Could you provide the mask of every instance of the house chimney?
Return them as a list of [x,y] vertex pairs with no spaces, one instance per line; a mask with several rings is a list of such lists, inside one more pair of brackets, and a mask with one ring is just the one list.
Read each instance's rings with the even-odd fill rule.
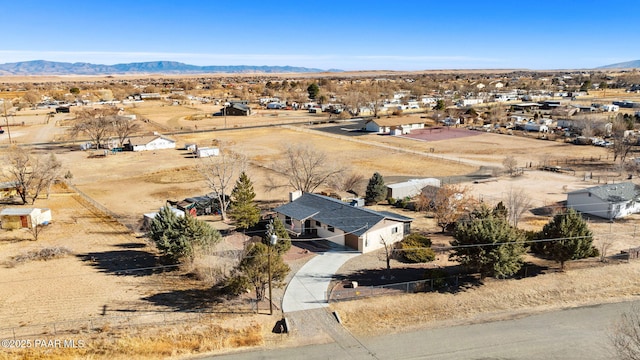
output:
[[302,196],[302,192],[301,190],[297,190],[289,193],[289,199],[291,203]]

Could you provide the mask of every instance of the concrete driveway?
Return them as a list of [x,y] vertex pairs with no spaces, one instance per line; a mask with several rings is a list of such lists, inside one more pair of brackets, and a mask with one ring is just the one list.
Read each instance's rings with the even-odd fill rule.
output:
[[330,283],[338,269],[348,260],[361,254],[354,250],[336,246],[332,246],[331,249],[314,257],[298,270],[289,283],[287,287],[283,298],[282,309],[284,313],[328,307],[327,294]]

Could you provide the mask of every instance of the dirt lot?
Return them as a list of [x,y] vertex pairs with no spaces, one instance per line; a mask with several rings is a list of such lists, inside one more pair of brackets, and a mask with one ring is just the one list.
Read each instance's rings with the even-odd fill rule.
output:
[[[606,149],[504,135],[479,133],[475,136],[442,140],[418,141],[388,136],[366,135],[356,141],[317,132],[312,128],[270,127],[203,132],[203,128],[225,127],[219,118],[198,119],[198,132],[175,135],[179,149],[91,157],[92,153],[80,151],[76,145],[40,147],[40,153],[54,152],[73,177],[68,180],[80,190],[115,214],[121,223],[115,222],[64,189],[47,200],[38,200],[35,206],[52,208],[54,221],[36,242],[29,239],[29,233],[0,231],[0,262],[9,262],[13,256],[47,246],[66,247],[71,251],[68,256],[48,261],[34,261],[10,267],[0,267],[0,293],[7,295],[1,298],[0,318],[5,327],[26,327],[38,324],[84,319],[100,319],[105,305],[109,314],[123,314],[170,311],[181,309],[176,303],[181,295],[198,293],[205,286],[200,282],[173,278],[168,274],[118,275],[114,272],[124,266],[145,267],[155,263],[154,250],[120,223],[136,229],[144,213],[155,211],[169,200],[176,200],[209,192],[202,178],[194,169],[197,160],[181,148],[186,143],[209,145],[215,141],[248,156],[253,164],[248,170],[260,201],[271,204],[287,201],[287,192],[268,192],[265,188],[268,179],[276,177],[267,167],[278,158],[287,144],[308,144],[326,153],[331,162],[345,166],[368,179],[376,171],[387,177],[444,177],[473,173],[481,165],[500,167],[505,155],[515,156],[520,166],[527,168],[522,176],[512,178],[503,176],[487,182],[466,184],[477,197],[492,202],[503,198],[508,189],[524,189],[531,195],[533,207],[554,206],[567,197],[565,192],[597,184],[597,179],[585,181],[583,172],[564,174],[536,171],[526,165],[555,160],[596,158],[603,163],[607,162]],[[612,242],[610,252],[640,245],[636,235],[637,216],[612,224],[592,219],[597,244]],[[207,110],[182,107],[154,107],[138,106],[133,112],[148,117],[162,128],[196,128],[185,117]],[[17,143],[42,142],[64,133],[63,121],[46,123],[40,114],[15,131]],[[431,220],[414,213],[406,213],[417,218],[413,228],[433,233],[436,229]],[[523,227],[539,228],[549,219],[529,214],[523,220]],[[304,252],[297,248],[288,260],[293,264],[304,260]],[[354,303],[347,314],[350,323],[353,319],[358,303]],[[227,119],[229,128],[244,119]],[[434,242],[446,243],[447,239],[434,235]],[[263,327],[265,339],[269,339],[270,327]],[[228,243],[225,248],[239,247],[238,243]],[[6,133],[0,140],[0,144],[7,144]],[[244,320],[262,322],[248,315]],[[367,266],[380,267],[381,263],[368,263]],[[550,302],[554,297],[548,294],[544,298]],[[126,265],[118,261],[124,258],[129,259]],[[308,124],[308,118],[299,120]],[[606,271],[598,276],[607,277]],[[426,154],[409,153],[404,150]],[[625,290],[621,295],[631,294]]]

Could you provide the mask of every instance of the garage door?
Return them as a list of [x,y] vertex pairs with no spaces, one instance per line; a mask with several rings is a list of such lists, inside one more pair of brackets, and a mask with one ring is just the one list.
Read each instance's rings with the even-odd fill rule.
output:
[[358,248],[358,236],[351,234],[346,234],[345,237],[345,244],[346,246],[356,250],[360,250]]

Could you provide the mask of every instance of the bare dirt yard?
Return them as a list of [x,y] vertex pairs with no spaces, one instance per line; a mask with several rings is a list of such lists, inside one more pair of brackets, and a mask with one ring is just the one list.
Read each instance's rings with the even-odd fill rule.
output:
[[[121,270],[147,268],[158,264],[155,251],[137,232],[143,214],[155,211],[169,201],[211,192],[195,167],[198,160],[182,148],[187,142],[205,146],[217,144],[246,155],[252,163],[247,170],[261,204],[268,208],[288,200],[287,190],[267,191],[266,184],[271,180],[284,183],[270,168],[289,144],[305,144],[325,152],[331,163],[343,166],[365,177],[362,187],[374,172],[380,172],[385,178],[450,177],[474,173],[482,166],[497,169],[490,181],[464,184],[477,198],[496,203],[511,189],[524,189],[531,198],[533,208],[561,206],[567,192],[613,179],[610,156],[604,148],[571,145],[562,142],[478,132],[475,136],[419,141],[390,136],[366,135],[354,139],[323,133],[308,125],[314,119],[298,114],[290,117],[300,125],[240,128],[241,119],[228,117],[227,130],[222,130],[225,120],[217,117],[188,120],[212,109],[141,105],[131,111],[154,121],[153,130],[182,128],[182,132],[171,135],[178,143],[177,149],[135,153],[127,152],[98,158],[90,151],[80,151],[77,144],[52,144],[35,147],[37,154],[54,153],[62,162],[67,181],[107,210],[110,216],[100,211],[72,189],[58,187],[48,199],[38,199],[34,206],[52,208],[53,221],[35,242],[27,231],[0,231],[0,305],[0,319],[4,330],[52,336],[63,323],[85,322],[84,327],[104,327],[103,333],[117,337],[135,336],[147,343],[149,334],[138,334],[137,326],[122,333],[116,326],[119,319],[152,314],[160,325],[169,317],[185,314],[204,305],[215,313],[204,320],[224,326],[236,338],[183,351],[188,352],[218,351],[222,348],[261,345],[274,346],[295,343],[295,339],[283,340],[271,333],[274,318],[255,314],[245,297],[237,303],[202,301],[209,296],[212,283],[199,279],[189,268],[170,271],[144,270],[125,272]],[[524,311],[529,307],[539,309],[630,297],[638,293],[638,263],[589,268],[513,281],[487,281],[483,286],[455,293],[418,294],[367,299],[366,316],[360,301],[333,304],[354,332],[366,334],[400,330],[444,320],[482,319],[484,315],[503,316]],[[637,216],[612,223],[591,219],[597,246],[610,242],[609,253],[640,245],[636,235]],[[44,142],[64,134],[65,121],[47,123],[42,115],[35,115],[35,119],[16,129],[16,143]],[[412,228],[431,234],[435,243],[446,244],[449,238],[438,235],[432,220],[421,214],[401,210],[402,214],[416,218]],[[16,261],[16,257],[43,248],[67,248],[66,255],[48,260]],[[513,156],[526,171],[519,177],[508,177],[501,170],[504,156]],[[522,228],[540,229],[550,217],[528,213],[522,218]],[[362,257],[362,262],[343,269],[345,278],[358,267],[380,269],[384,264],[377,258]],[[553,161],[576,171],[559,174],[535,170],[538,164]],[[296,269],[312,255],[295,246],[286,259]],[[184,322],[168,328],[188,333],[210,334],[220,330],[202,326],[182,329]],[[184,353],[150,351],[130,354],[120,358],[145,356],[160,358]],[[243,240],[225,239],[219,251],[242,247]],[[98,347],[101,340],[94,332],[81,332]],[[585,179],[588,165],[599,165],[592,179]],[[179,341],[169,337],[156,348],[171,347]],[[262,116],[265,123],[284,116]],[[220,219],[209,217],[207,221],[220,227]],[[432,265],[447,266],[445,256]],[[114,350],[104,357],[117,358]],[[0,144],[9,142],[3,137]]]

